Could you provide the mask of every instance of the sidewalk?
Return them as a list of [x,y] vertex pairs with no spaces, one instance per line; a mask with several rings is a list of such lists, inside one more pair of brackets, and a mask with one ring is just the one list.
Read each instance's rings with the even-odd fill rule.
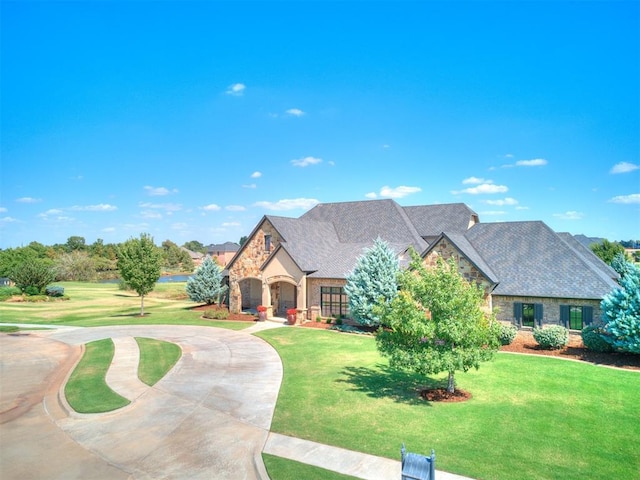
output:
[[[326,445],[270,432],[267,439],[263,452],[269,454],[307,464],[365,480],[392,480],[401,478],[401,461],[386,458]],[[464,477],[446,472],[436,470],[436,480],[472,480]],[[397,453],[400,458],[400,446]]]

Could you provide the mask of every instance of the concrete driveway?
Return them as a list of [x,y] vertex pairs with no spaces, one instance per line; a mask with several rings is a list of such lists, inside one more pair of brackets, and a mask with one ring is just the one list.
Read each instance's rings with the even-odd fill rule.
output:
[[[282,365],[274,349],[257,337],[233,331],[205,327],[175,326],[124,326],[120,327],[72,328],[0,336],[0,479],[104,479],[221,478],[252,479],[267,478],[260,454],[266,442],[282,377]],[[117,351],[113,367],[122,369],[115,377],[119,393],[135,399],[128,407],[107,414],[79,415],[65,405],[60,389],[82,352],[82,344],[107,337],[114,338]],[[183,351],[182,357],[170,373],[153,387],[142,386],[134,376],[135,366],[127,352],[136,336],[166,340],[180,345]]]

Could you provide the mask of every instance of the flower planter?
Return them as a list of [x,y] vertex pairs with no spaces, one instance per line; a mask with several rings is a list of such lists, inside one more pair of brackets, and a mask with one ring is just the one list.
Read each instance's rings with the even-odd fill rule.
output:
[[295,325],[297,321],[297,310],[295,309],[288,309],[287,312],[287,323],[290,325]]

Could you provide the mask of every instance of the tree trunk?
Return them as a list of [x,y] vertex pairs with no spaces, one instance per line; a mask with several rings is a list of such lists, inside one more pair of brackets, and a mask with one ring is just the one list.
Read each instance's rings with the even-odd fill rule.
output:
[[447,392],[452,393],[456,392],[455,391],[454,371],[450,371],[448,377],[448,381]]
[[140,316],[144,316],[144,295],[141,295],[141,305]]

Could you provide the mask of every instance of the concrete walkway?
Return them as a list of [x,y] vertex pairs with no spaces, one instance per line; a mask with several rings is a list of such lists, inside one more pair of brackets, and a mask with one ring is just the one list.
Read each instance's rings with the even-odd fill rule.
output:
[[[0,479],[43,478],[53,479],[82,478],[137,479],[186,478],[236,478],[268,480],[261,456],[263,452],[363,479],[380,480],[400,478],[400,462],[269,432],[282,375],[282,366],[275,349],[251,333],[286,325],[284,319],[270,319],[238,332],[208,327],[140,326],[68,328],[0,336]],[[112,389],[132,402],[129,406],[106,414],[81,415],[67,405],[63,390],[66,379],[81,356],[83,344],[103,338],[113,338],[115,354],[105,380]],[[157,338],[179,344],[184,354],[175,366],[157,385],[149,387],[137,378],[139,351],[135,337]],[[459,476],[437,471],[437,480],[464,480]]]

